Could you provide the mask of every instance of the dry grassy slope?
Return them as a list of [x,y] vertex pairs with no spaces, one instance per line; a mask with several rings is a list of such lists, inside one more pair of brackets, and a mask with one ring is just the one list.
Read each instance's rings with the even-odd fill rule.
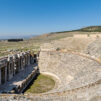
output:
[[69,51],[77,51],[81,52],[85,50],[88,45],[89,44],[94,40],[90,38],[84,39],[86,38],[65,38],[63,39],[62,39],[58,41],[52,42],[52,44],[53,46],[61,49],[65,49]]
[[[46,34],[34,37],[28,40],[24,40],[23,42],[13,42],[1,41],[0,44],[0,56],[1,56],[8,54],[9,54],[9,52],[7,53],[8,50],[18,50],[16,49],[23,50],[29,50],[27,49],[34,50],[32,49],[37,50],[41,49],[40,48],[40,45],[46,42],[49,42],[53,40],[57,40],[62,38],[67,37],[71,35],[71,33],[64,33],[66,34],[62,33],[60,34],[53,34],[55,35],[51,34]],[[5,53],[6,51],[6,54]]]
[[[23,42],[13,42],[1,41],[0,44],[0,56],[5,55],[4,51],[5,52],[8,50],[18,50],[16,49],[23,50],[29,50],[27,49],[34,50],[32,49],[37,50],[41,49],[40,48],[40,45],[44,43],[54,41],[52,40],[57,40],[68,37],[72,37],[74,33],[75,34],[76,34],[79,32],[66,32],[64,33],[49,34],[45,34],[38,36],[32,38],[28,40],[24,40]],[[80,32],[78,33],[84,34],[84,32]],[[6,53],[6,54],[10,54],[8,53],[10,52]]]
[[28,40],[24,40],[23,42],[13,42],[1,41],[0,44],[0,52],[4,52],[5,51],[14,49],[15,51],[16,49],[25,50],[29,49],[32,50],[34,49],[39,50],[40,49],[40,45],[44,43],[50,42],[56,40],[63,39],[61,38],[71,37],[75,34],[96,34],[96,32],[63,32],[61,33],[62,32],[59,33],[45,34],[38,36],[32,38]]
[[88,45],[92,43],[95,39],[91,38],[81,38],[67,37],[68,38],[64,38],[50,42],[51,43],[46,43],[41,46],[41,49],[52,49],[52,48],[56,50],[57,49],[65,50],[69,51],[73,51],[84,52],[88,46]]
[[[54,50],[58,49],[70,51],[75,51],[82,52],[88,54],[92,56],[100,57],[101,59],[101,50],[100,52],[101,48],[100,46],[101,42],[101,38],[87,37],[89,38],[85,37],[86,38],[82,37],[71,37],[67,35],[70,34],[68,35],[72,34],[70,35],[82,34],[80,35],[84,34],[88,35],[89,34],[101,34],[100,32],[63,32],[65,33],[60,33],[56,34],[56,33],[49,36],[49,37],[54,36],[55,38],[55,35],[61,36],[61,37],[61,38],[54,40],[49,41],[49,43],[47,40],[47,43],[41,45],[41,49],[56,49]],[[65,37],[62,36],[63,34]]]

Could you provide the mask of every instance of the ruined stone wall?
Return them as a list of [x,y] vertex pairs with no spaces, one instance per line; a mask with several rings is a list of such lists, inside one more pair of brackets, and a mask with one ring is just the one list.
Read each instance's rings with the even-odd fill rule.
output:
[[3,84],[7,81],[11,80],[13,77],[15,75],[20,72],[20,71],[25,69],[26,67],[27,66],[34,63],[35,61],[38,62],[36,61],[37,55],[35,56],[34,52],[32,55],[28,50],[28,52],[24,52],[16,54],[10,55],[7,57],[3,57],[5,58],[0,59],[0,84]]
[[39,71],[38,67],[35,67],[31,74],[29,74],[27,78],[22,82],[22,84],[13,89],[10,93],[14,94],[15,93],[22,93],[33,79],[36,77],[39,72]]

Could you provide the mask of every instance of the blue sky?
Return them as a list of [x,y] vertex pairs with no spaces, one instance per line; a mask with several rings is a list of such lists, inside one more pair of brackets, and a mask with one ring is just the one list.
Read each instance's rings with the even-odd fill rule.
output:
[[50,32],[63,31],[69,30],[92,25],[101,25],[101,0],[0,0],[0,38],[4,38],[14,36],[16,37],[26,35],[36,35]]

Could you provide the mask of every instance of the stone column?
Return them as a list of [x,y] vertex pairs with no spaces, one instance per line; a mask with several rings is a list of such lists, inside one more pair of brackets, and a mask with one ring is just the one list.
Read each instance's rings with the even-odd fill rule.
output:
[[19,61],[16,53],[13,57],[14,65],[14,72],[15,74],[18,73],[19,69]]
[[31,64],[33,64],[33,57],[31,53]]
[[18,58],[18,72],[20,72],[20,58]]
[[17,54],[18,62],[18,73],[21,69],[20,60],[20,54]]
[[10,61],[8,59],[7,70],[7,79],[9,82],[10,76]]
[[25,66],[27,66],[27,54],[25,52]]
[[25,55],[25,68],[27,64],[26,61],[27,63],[26,59],[27,60],[26,58],[26,53]]
[[11,56],[8,56],[7,63],[7,79],[9,82],[10,78],[10,68]]
[[28,52],[27,54],[27,67],[28,65]]
[[11,63],[11,56],[8,55],[7,64],[7,81],[9,81],[11,77],[10,78],[11,75],[10,71],[11,67],[10,69]]
[[13,63],[12,60],[9,64],[9,80],[11,80],[12,79],[14,74],[13,75],[14,72],[14,68],[13,70],[14,66],[13,68]]
[[12,64],[13,66],[13,77],[15,74],[14,64],[14,60]]
[[26,57],[24,53],[24,69],[26,65]]
[[28,54],[28,65],[30,65],[30,54]]
[[7,64],[5,67],[5,83],[7,80]]
[[23,57],[21,57],[21,69],[23,69]]
[[24,54],[20,53],[20,61],[21,71],[23,68],[23,55]]
[[1,84],[1,67],[0,69],[0,86]]
[[15,56],[13,54],[13,77],[15,74]]

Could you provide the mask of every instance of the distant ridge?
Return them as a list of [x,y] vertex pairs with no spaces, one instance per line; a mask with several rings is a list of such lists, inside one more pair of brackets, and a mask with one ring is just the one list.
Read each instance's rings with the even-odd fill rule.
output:
[[[74,32],[82,32],[82,33],[79,34],[88,34],[83,32],[87,32],[101,32],[101,26],[90,26],[82,28],[75,30],[66,31],[52,32],[48,33],[37,36],[31,38],[31,40],[33,40],[37,42],[37,41],[44,42],[42,41],[46,42],[50,42],[50,41],[59,39],[67,37],[71,37],[75,34],[78,34]],[[93,34],[97,34],[95,33],[93,33]],[[88,33],[90,34],[92,34],[90,33]],[[72,34],[72,32],[73,32],[73,33]]]
[[90,32],[101,32],[101,26],[90,26],[88,27],[82,28],[76,31]]
[[90,26],[86,27],[75,30],[66,31],[54,32],[48,33],[51,34],[57,34],[62,33],[73,32],[77,31],[86,32],[101,32],[101,26]]

